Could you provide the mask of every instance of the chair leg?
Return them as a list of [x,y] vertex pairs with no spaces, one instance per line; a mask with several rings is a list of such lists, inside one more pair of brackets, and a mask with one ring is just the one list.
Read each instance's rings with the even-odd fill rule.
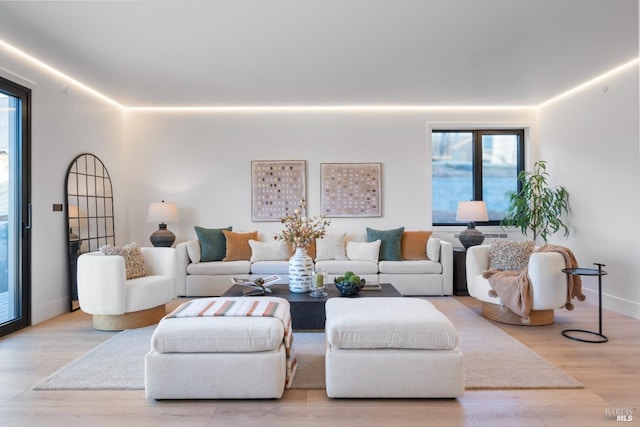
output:
[[554,323],[554,310],[532,310],[530,313],[530,322],[526,324],[522,322],[521,317],[514,313],[506,307],[501,305],[486,302],[482,302],[482,313],[485,318],[499,322],[508,324],[526,326],[535,326],[548,325]]
[[111,331],[117,331],[127,329],[133,329],[148,326],[159,322],[166,313],[165,305],[161,305],[149,309],[117,315],[93,315],[93,328],[98,330]]

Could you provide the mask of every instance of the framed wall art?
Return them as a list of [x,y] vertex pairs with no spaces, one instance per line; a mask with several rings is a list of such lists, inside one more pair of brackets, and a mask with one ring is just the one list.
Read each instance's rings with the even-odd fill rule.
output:
[[328,217],[382,217],[381,202],[381,163],[321,163],[321,194],[322,214]]
[[252,185],[252,221],[278,221],[291,212],[298,206],[301,198],[306,196],[306,161],[284,160],[280,161],[251,161]]

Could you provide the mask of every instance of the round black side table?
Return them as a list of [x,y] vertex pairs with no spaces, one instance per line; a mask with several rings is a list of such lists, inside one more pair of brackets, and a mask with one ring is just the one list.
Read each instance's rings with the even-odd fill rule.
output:
[[[603,265],[605,264],[593,263],[599,267],[597,269],[589,268],[572,268],[564,269],[561,271],[569,275],[592,276],[598,276],[599,313],[599,328],[598,332],[579,329],[568,329],[561,331],[564,336],[573,340],[590,343],[604,343],[608,342],[608,338],[602,334],[602,276],[607,275],[606,271],[602,270]],[[590,334],[599,337],[592,340],[578,337],[570,335],[573,333]]]

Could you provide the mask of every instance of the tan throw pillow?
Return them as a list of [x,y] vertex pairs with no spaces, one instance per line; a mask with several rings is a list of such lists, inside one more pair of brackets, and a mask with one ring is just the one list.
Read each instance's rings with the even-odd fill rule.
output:
[[490,264],[490,269],[499,270],[507,270],[518,271],[523,269],[528,266],[528,261],[530,256],[534,249],[534,241],[511,241],[496,239],[491,242],[489,258]]
[[137,243],[133,242],[128,244],[121,248],[113,246],[107,245],[100,248],[101,252],[108,256],[114,256],[112,255],[122,256],[125,262],[126,280],[133,279],[150,275],[140,248]]
[[249,244],[249,240],[258,240],[258,233],[257,231],[245,233],[239,233],[226,230],[222,230],[223,233],[226,239],[226,256],[222,261],[250,260],[252,253],[251,248]]
[[405,231],[402,236],[401,245],[401,251],[402,259],[409,260],[423,260],[428,259],[426,250],[428,241],[433,231]]

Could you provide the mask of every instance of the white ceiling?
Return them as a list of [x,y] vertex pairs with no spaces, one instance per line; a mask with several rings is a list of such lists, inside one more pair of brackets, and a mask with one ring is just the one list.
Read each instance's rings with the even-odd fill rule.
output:
[[48,64],[126,106],[332,106],[359,105],[535,105],[638,57],[638,0],[174,0],[148,1],[0,1],[0,39]]

